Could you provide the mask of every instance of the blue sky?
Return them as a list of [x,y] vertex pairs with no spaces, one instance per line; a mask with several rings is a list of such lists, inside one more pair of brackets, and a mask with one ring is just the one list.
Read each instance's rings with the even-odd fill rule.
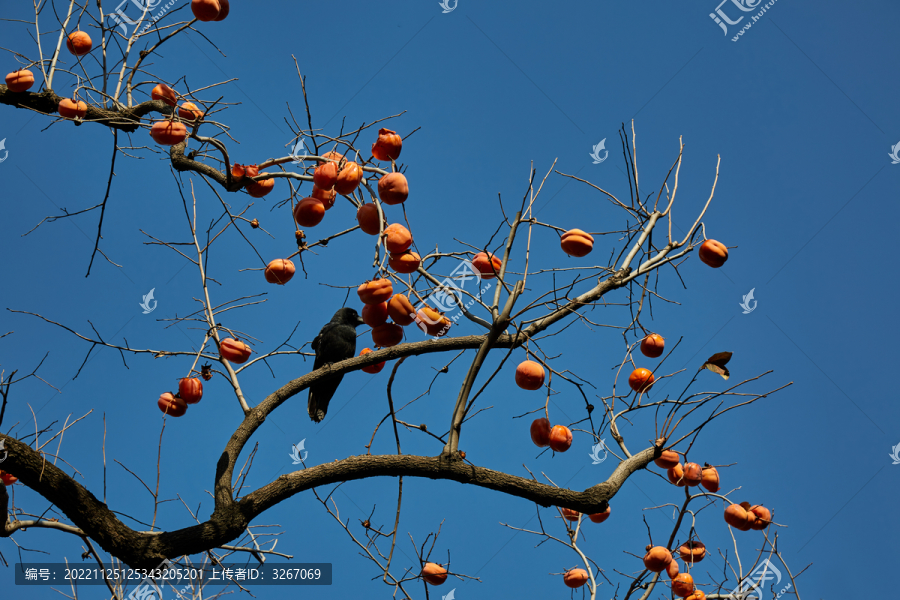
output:
[[[522,198],[532,162],[541,177],[552,165],[627,198],[629,190],[616,129],[635,119],[642,188],[657,191],[683,140],[686,146],[675,219],[686,230],[708,197],[718,154],[722,160],[715,200],[704,219],[707,235],[735,247],[725,268],[711,271],[693,256],[680,270],[685,286],[669,270],[660,278],[659,293],[678,304],[654,303],[652,327],[671,340],[684,339],[668,363],[682,387],[707,355],[732,350],[732,382],[774,371],[748,388],[758,394],[794,382],[788,389],[718,420],[691,449],[697,461],[722,465],[723,489],[741,488],[733,497],[774,508],[781,551],[795,572],[813,564],[797,582],[803,599],[887,594],[887,578],[857,576],[892,568],[899,469],[888,456],[900,439],[900,415],[888,365],[897,364],[896,269],[890,266],[894,225],[884,216],[896,199],[900,170],[887,155],[900,140],[895,28],[900,7],[884,0],[861,4],[780,0],[735,43],[709,17],[717,1],[623,3],[575,1],[563,7],[534,1],[478,3],[463,0],[447,15],[436,2],[328,3],[234,3],[228,20],[198,25],[222,52],[195,34],[172,41],[147,68],[171,82],[185,76],[192,89],[238,77],[217,90],[232,106],[219,118],[231,127],[233,160],[248,164],[287,154],[289,112],[302,116],[303,100],[291,53],[307,79],[314,124],[328,133],[406,110],[393,127],[404,134],[421,127],[403,146],[412,191],[406,208],[419,248],[463,249],[455,239],[483,245],[501,220],[497,193],[508,207]],[[97,125],[49,124],[48,118],[2,105],[0,130],[9,157],[1,164],[5,217],[0,223],[5,279],[0,307],[34,312],[87,334],[91,323],[105,338],[143,348],[191,349],[202,339],[202,331],[164,321],[198,309],[199,275],[184,259],[141,234],[187,242],[183,208],[164,155],[138,150],[141,161],[119,157],[100,247],[121,269],[98,257],[86,279],[97,213],[46,224],[22,238],[42,218],[95,205],[103,198],[111,153],[111,133]],[[34,429],[30,406],[42,426],[94,411],[64,436],[63,455],[97,497],[103,495],[103,414],[107,423],[107,494],[110,507],[146,520],[154,505],[145,488],[111,459],[152,480],[162,420],[155,399],[191,366],[187,358],[153,359],[97,348],[75,380],[90,345],[40,319],[3,310],[0,367],[27,373],[49,352],[39,373],[62,393],[32,379],[13,389],[2,429],[21,436]],[[442,526],[435,552],[452,570],[482,579],[447,582],[431,598],[455,590],[458,599],[566,594],[558,573],[578,563],[572,552],[502,526],[534,527],[534,504],[453,482],[407,479],[400,528],[419,542]],[[250,332],[271,350],[300,322],[294,341],[308,342],[342,302],[346,291],[321,285],[354,286],[370,275],[371,239],[361,235],[343,237],[305,261],[309,277],[277,289],[264,283],[255,253],[236,235],[225,236],[210,256],[213,302],[265,292],[265,304],[227,313],[227,326]],[[387,368],[378,375],[347,374],[323,425],[310,423],[303,397],[295,397],[261,428],[248,487],[256,488],[293,469],[288,453],[303,438],[312,465],[364,453],[373,428],[386,412]],[[460,445],[475,464],[520,475],[542,471],[559,484],[581,490],[609,477],[614,460],[591,465],[589,437],[577,434],[569,453],[537,457],[521,415],[542,400],[514,386],[509,364],[479,406],[494,406],[465,427]],[[193,522],[180,501],[208,516],[215,462],[242,415],[225,382],[219,377],[208,384],[203,401],[166,426],[162,449],[161,525],[170,531]],[[387,597],[377,571],[311,495],[305,492],[267,512],[255,524],[279,524],[284,532],[276,548],[300,561],[334,563],[334,586],[303,589],[306,598]],[[681,492],[649,472],[639,472],[615,496],[609,521],[588,527],[583,548],[613,580],[638,570],[647,537],[645,514],[655,540],[669,536],[671,511],[643,509],[681,500]],[[587,378],[606,396],[625,344],[614,330],[574,326],[544,345],[557,364]],[[584,185],[553,175],[537,204],[541,221],[596,231],[622,228],[622,216]],[[374,523],[391,529],[397,482],[380,479],[349,483],[334,495],[354,534],[375,506]],[[276,239],[254,231],[253,244],[267,260],[293,251],[293,226],[275,202],[285,196],[283,183],[249,210]],[[463,356],[405,418],[443,432],[464,372]],[[17,544],[51,554],[22,554],[27,561],[79,561],[81,541],[59,532],[31,530],[14,534]],[[246,373],[241,381],[252,403],[312,366],[292,356]],[[395,395],[407,401],[424,392],[446,357],[411,357],[400,369]],[[698,533],[707,546],[734,553],[718,506],[700,513]],[[539,231],[531,259],[541,267],[578,265],[560,252],[555,237]],[[3,46],[32,55],[33,37],[19,23],[0,24]],[[202,223],[218,217],[218,201],[198,177],[180,176],[196,188]],[[554,399],[556,420],[575,419],[584,403],[571,386]],[[356,224],[345,200],[314,231],[328,234]],[[404,453],[436,455],[441,447],[420,432],[403,432]],[[15,505],[40,514],[47,502],[16,485]],[[638,421],[626,435],[638,449],[652,436],[652,423]],[[620,307],[595,309],[592,319],[620,325],[628,316]],[[398,543],[396,565],[414,567],[415,552],[405,534]],[[762,536],[750,532],[737,537],[742,556],[752,555]],[[694,577],[706,584],[723,566],[717,554]],[[705,372],[697,383],[702,392],[725,389],[722,379]],[[604,263],[615,239],[600,237],[591,256]],[[159,309],[145,316],[137,304],[152,287]],[[610,159],[594,165],[588,153],[604,138]],[[759,307],[745,316],[737,304],[752,288]],[[28,19],[29,5],[7,6],[3,18]],[[391,452],[392,437],[380,430],[372,452]],[[282,598],[284,588],[256,587],[257,598]],[[29,599],[59,597],[48,588],[27,591]],[[7,539],[0,550],[13,563],[17,548]],[[227,201],[244,208],[250,197],[232,194]],[[54,90],[63,95],[71,80],[63,75]],[[131,136],[136,147],[150,142],[144,132]],[[613,586],[604,583],[598,597],[613,597]],[[563,526],[542,510],[557,535]]]

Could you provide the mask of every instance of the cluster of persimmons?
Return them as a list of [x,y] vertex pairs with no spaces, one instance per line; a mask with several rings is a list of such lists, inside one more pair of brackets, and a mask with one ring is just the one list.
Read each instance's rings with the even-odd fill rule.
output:
[[[370,327],[374,348],[398,345],[404,337],[404,327],[414,323],[430,336],[445,336],[452,323],[444,314],[424,304],[416,310],[408,295],[395,293],[390,279],[380,277],[361,284],[356,291],[363,305],[362,318]],[[395,171],[380,177],[377,186],[380,205],[374,201],[358,206],[356,217],[360,230],[369,235],[382,237],[390,268],[398,274],[412,274],[420,268],[422,258],[412,249],[412,233],[400,223],[387,223],[382,206],[402,205],[410,195],[406,175]],[[334,150],[321,155],[313,173],[313,191],[294,206],[293,217],[298,227],[312,228],[320,224],[339,195],[350,196],[364,180],[364,167]],[[188,135],[187,127],[204,119],[204,112],[194,103],[185,101],[179,105],[178,93],[162,82],[151,90],[151,97],[177,109],[166,119],[151,124],[150,135],[160,146],[182,143]],[[710,494],[719,491],[719,475],[715,467],[688,462],[682,465],[678,453],[667,449],[653,462],[667,471],[669,482],[678,487],[703,486]],[[667,572],[674,594],[689,600],[704,600],[706,594],[695,588],[691,574],[681,572],[669,548],[648,545],[643,561],[649,572]],[[203,384],[199,378],[190,377],[179,380],[178,393],[166,392],[157,401],[163,414],[179,417],[202,398]],[[765,529],[771,522],[771,512],[766,507],[745,503],[728,505],[724,515],[725,522],[741,531]],[[564,425],[552,425],[546,416],[532,421],[530,432],[533,444],[564,453],[572,446],[572,431]],[[250,197],[262,198],[274,190],[275,178],[256,180],[260,173],[257,165],[235,163],[231,169],[232,181],[242,182]],[[372,147],[373,158],[395,164],[402,150],[402,138],[394,131],[382,127]],[[543,388],[546,374],[541,364],[528,359],[517,366],[514,380],[521,389],[534,391]],[[593,250],[594,237],[579,229],[571,229],[561,235],[560,248],[571,257],[585,257]],[[229,13],[229,0],[192,0],[191,9],[199,21],[222,21]],[[263,274],[267,282],[283,286],[295,275],[295,266],[290,259],[275,259],[268,264]],[[253,350],[244,342],[229,337],[218,344],[221,358],[240,365],[248,360]],[[496,278],[502,267],[501,259],[486,251],[475,255],[471,264],[482,280]],[[716,269],[728,260],[728,248],[714,240],[706,240],[699,249],[699,260]],[[66,47],[76,58],[88,54],[94,46],[88,33],[77,30],[66,37]],[[59,101],[58,115],[78,122],[87,115],[88,105],[76,97]],[[692,539],[676,549],[687,568],[707,556],[704,543]],[[33,72],[22,68],[7,75],[5,80],[10,92],[27,92],[35,82]],[[628,378],[629,387],[639,394],[649,391],[655,380],[652,370],[637,367]],[[665,343],[661,335],[652,332],[643,339],[639,348],[644,356],[655,359],[663,354]],[[433,586],[446,582],[448,571],[439,564],[426,562],[420,576]],[[586,570],[578,568],[565,571],[563,583],[572,588],[582,587],[589,579]],[[592,523],[604,523],[612,513],[609,505],[605,511],[587,516]],[[580,522],[581,513],[564,508],[560,511],[565,520]],[[15,477],[0,470],[0,481],[7,486],[17,481]],[[361,369],[368,373],[378,373],[386,366],[383,362]],[[203,370],[202,379],[211,379],[208,368]],[[371,348],[363,348],[361,355],[372,352]]]
[[[229,0],[192,0],[191,9],[198,21],[222,21],[228,16],[230,9]],[[185,124],[171,120],[157,122],[152,126],[151,135],[156,142],[165,145],[173,145],[182,142],[187,134]],[[93,42],[89,34],[79,29],[66,37],[66,48],[73,56],[80,57],[89,54],[93,48]],[[58,105],[58,114],[68,119],[81,120],[87,115],[88,105],[76,97],[62,99]],[[33,72],[28,69],[20,69],[8,74],[5,79],[7,87],[13,92],[24,92],[30,89],[35,81]],[[182,119],[190,122],[203,117],[203,113],[196,105],[190,102],[184,102],[177,112]],[[175,94],[166,84],[160,84],[153,89],[152,98],[164,100],[174,107],[177,103]]]
[[[426,305],[416,310],[407,294],[394,294],[390,280],[380,278],[362,283],[357,291],[364,306],[362,317],[372,329],[373,344],[376,348],[396,345],[403,340],[403,327],[415,322],[428,335],[441,336],[446,334],[452,323],[446,316]],[[299,227],[316,227],[324,218],[325,212],[334,206],[337,194],[351,195],[363,181],[362,165],[333,150],[323,155],[314,171],[312,192],[295,206],[292,216]],[[359,206],[356,217],[361,230],[368,235],[380,235],[389,254],[388,265],[398,274],[408,274],[418,271],[422,258],[411,249],[413,241],[410,231],[400,223],[387,224],[380,205],[370,201]],[[151,90],[151,99],[162,101],[175,109],[168,118],[151,124],[150,136],[160,145],[173,145],[183,142],[188,135],[186,124],[197,124],[206,114],[193,102],[179,102],[179,95],[165,83],[159,83]],[[231,169],[231,180],[242,183],[250,196],[258,198],[268,195],[274,188],[275,178],[256,180],[260,173],[257,165],[235,163]],[[381,205],[399,205],[408,199],[409,187],[406,175],[392,171],[380,178],[377,187]],[[563,426],[552,427],[538,419],[532,427],[534,442],[561,452],[571,446],[571,433]],[[372,155],[376,160],[394,163],[402,151],[402,138],[394,131],[382,128],[372,146]],[[579,229],[572,229],[562,234],[560,244],[563,251],[572,257],[583,257],[592,252],[594,237]],[[191,9],[198,21],[221,21],[230,14],[229,0],[192,0]],[[297,269],[291,260],[279,258],[271,261],[264,270],[264,278],[270,283],[283,285],[290,281]],[[516,383],[525,389],[539,389],[543,384],[543,368],[537,363],[527,360],[516,369]],[[502,266],[502,260],[487,251],[474,255],[472,266],[484,280],[496,277]],[[700,260],[715,268],[722,266],[728,258],[727,247],[714,240],[707,240],[699,249]],[[244,363],[252,351],[245,343],[229,338],[220,344],[220,355],[230,361]],[[78,30],[66,36],[66,48],[76,58],[88,54],[93,48],[92,38],[85,32]],[[35,84],[34,74],[27,68],[7,74],[5,81],[9,90],[16,93],[26,92]],[[60,116],[79,121],[87,115],[88,104],[74,97],[61,100],[58,109]],[[161,410],[174,416],[183,415],[190,401],[179,394],[166,393],[158,400]],[[648,369],[634,370],[628,384],[639,393],[653,385],[653,375]],[[642,349],[649,357],[648,351],[658,341],[650,335],[642,344]],[[362,369],[369,373],[378,373],[384,366],[384,362]],[[662,350],[662,337],[658,337],[659,354]],[[360,354],[371,352],[371,348],[364,348]]]
[[[679,455],[674,451],[666,450],[654,461],[657,466],[667,470],[668,478],[671,483],[679,487],[701,486],[714,495],[720,488],[719,474],[715,467],[707,465],[702,467],[696,463],[688,462],[682,466]],[[645,568],[650,571],[660,573],[664,571],[671,579],[671,588],[676,595],[691,600],[705,600],[706,594],[695,587],[693,577],[688,573],[681,573],[677,561],[673,559],[672,552],[666,547],[648,545],[643,560]],[[760,505],[740,504],[729,504],[724,513],[724,520],[733,527],[742,531],[766,529],[772,521],[772,514],[770,510]],[[706,546],[698,540],[689,540],[678,548],[679,555],[686,567],[691,567],[706,556]]]
[[[703,600],[707,597],[703,591],[695,587],[693,577],[687,572],[682,573],[670,549],[663,546],[647,545],[643,561],[646,570],[657,573],[665,572],[670,579],[671,588],[675,595],[690,600]],[[682,466],[679,454],[667,449],[654,461],[657,466],[667,470],[668,478],[673,485],[680,487],[702,486],[712,495],[720,490],[719,474],[716,468],[707,464],[704,468],[689,462]],[[746,503],[731,504],[725,509],[724,520],[731,526],[742,531],[766,529],[772,521],[771,510],[760,505]],[[704,559],[707,553],[705,545],[700,540],[689,540],[678,547],[677,551],[687,570]],[[582,586],[590,579],[586,570],[577,568],[564,572],[564,584],[575,589]],[[578,522],[582,515],[576,511],[562,508],[562,516],[567,520]],[[610,516],[609,505],[605,512],[588,515],[591,522],[601,523]]]

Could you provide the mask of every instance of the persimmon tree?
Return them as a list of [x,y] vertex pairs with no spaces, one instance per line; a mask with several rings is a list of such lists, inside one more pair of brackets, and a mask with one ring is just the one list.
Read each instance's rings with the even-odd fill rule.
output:
[[[679,278],[679,267],[696,253],[709,267],[723,267],[729,250],[706,236],[705,213],[714,198],[720,165],[710,165],[710,190],[701,210],[677,223],[673,217],[684,148],[680,141],[668,172],[654,175],[653,193],[640,186],[634,124],[620,132],[629,185],[626,197],[550,167],[541,177],[534,168],[520,201],[497,200],[501,216],[492,235],[426,251],[429,230],[412,230],[405,215],[430,208],[407,189],[417,169],[399,162],[403,145],[415,144],[414,130],[399,135],[387,127],[403,113],[352,127],[316,128],[300,63],[294,59],[305,102],[305,119],[290,119],[297,144],[289,155],[237,165],[228,123],[233,104],[213,81],[191,91],[184,81],[164,82],[145,66],[175,37],[193,30],[212,40],[227,2],[194,0],[159,15],[147,10],[133,23],[111,20],[102,3],[38,2],[34,9],[35,48],[7,51],[5,62],[12,70],[0,92],[7,120],[17,111],[38,114],[49,123],[108,128],[113,138],[105,197],[75,212],[49,216],[42,224],[86,213],[95,215],[97,230],[88,275],[98,253],[115,267],[115,249],[102,246],[103,221],[117,161],[164,149],[173,172],[172,192],[180,194],[184,218],[169,231],[148,233],[146,242],[173,250],[195,270],[199,310],[177,320],[201,325],[196,351],[120,344],[31,311],[22,310],[82,339],[89,350],[103,346],[150,362],[164,357],[185,362],[181,392],[160,398],[163,422],[182,416],[203,395],[200,379],[221,378],[233,389],[233,428],[218,432],[223,450],[217,463],[203,466],[213,485],[214,509],[187,528],[171,529],[156,521],[157,487],[150,530],[135,530],[69,472],[62,439],[81,419],[56,427],[34,421],[38,434],[21,439],[0,433],[7,451],[0,500],[4,521],[0,537],[19,538],[40,527],[79,537],[94,561],[152,569],[165,560],[223,559],[236,553],[282,556],[253,523],[270,508],[299,494],[313,494],[354,546],[397,597],[412,597],[458,573],[433,553],[440,531],[428,532],[415,547],[419,564],[397,564],[394,549],[405,535],[400,526],[402,507],[421,500],[402,496],[404,477],[450,480],[536,504],[540,527],[503,524],[570,548],[572,561],[558,569],[562,584],[584,588],[589,598],[737,598],[731,590],[752,588],[752,575],[764,559],[779,560],[799,598],[795,576],[780,557],[776,517],[759,503],[740,505],[719,487],[719,471],[691,451],[706,426],[785,387],[760,388],[763,375],[728,384],[728,352],[716,353],[690,373],[666,370],[666,359],[679,351],[675,335],[665,340],[646,326],[652,301],[668,301],[657,292],[660,278]],[[289,379],[278,372],[279,361],[316,352],[286,342],[274,347],[254,342],[253,331],[237,331],[228,325],[233,309],[264,311],[253,296],[210,286],[210,248],[226,241],[242,244],[269,284],[290,286],[308,261],[329,261],[328,244],[342,236],[370,236],[372,248],[370,281],[345,281],[336,268],[327,284],[348,289],[348,305],[357,307],[373,330],[359,329],[361,354]],[[372,425],[374,434],[392,437],[397,452],[354,456],[293,471],[256,490],[243,489],[254,451],[247,449],[262,424],[316,383],[357,370],[376,372],[386,367],[391,373],[382,398],[385,417]],[[523,477],[489,468],[490,457],[468,458],[460,449],[468,421],[481,411],[492,382],[514,377],[521,388],[533,391],[531,441],[550,452],[566,453],[574,436],[598,444],[606,433],[616,441],[608,450],[619,462],[608,479],[581,491],[555,485],[550,475]],[[628,479],[659,476],[671,481],[676,518],[670,531],[647,531],[647,555],[642,540],[621,548],[637,557],[630,572],[609,572],[591,557],[582,532],[616,516],[614,498]],[[622,212],[621,229],[589,232],[537,220],[534,207],[549,177],[567,177]],[[581,377],[542,349],[543,340],[563,332],[585,346],[596,328],[611,329],[625,341],[620,365],[609,375]],[[391,526],[379,527],[367,518],[357,530],[341,514],[328,486],[377,477],[396,478],[399,488]],[[393,389],[413,355],[436,361],[445,422],[421,424],[408,423]],[[727,567],[716,576],[687,576],[708,553],[695,531],[698,518],[738,529],[732,553],[721,553]],[[275,218],[298,224],[293,238],[281,240],[285,254],[268,262],[254,248],[254,236],[270,234],[253,215],[253,198],[276,198]],[[582,400],[580,419],[564,425],[550,409],[551,398],[565,388]],[[50,502],[67,520],[46,519],[38,508],[12,504],[11,492],[21,485]],[[266,397],[251,397],[242,385],[269,367],[282,379]],[[575,267],[532,268],[532,249],[580,258]],[[617,324],[596,322],[592,309],[612,303],[627,307],[631,318]],[[427,436],[435,443],[433,456],[410,455],[401,451],[404,436]],[[19,381],[39,374],[6,370],[0,383],[4,414]],[[359,224],[349,229],[330,229],[328,211],[355,211]],[[757,534],[755,556],[740,560],[737,538]],[[716,391],[693,391],[701,376],[724,384]],[[689,381],[676,393],[657,392],[664,380]],[[122,582],[106,581],[111,598],[123,598]],[[449,374],[446,364],[467,362],[461,377]],[[58,89],[62,73],[75,77],[71,89]],[[319,328],[305,325],[298,335],[312,340]],[[467,289],[461,278],[478,279],[478,290]]]

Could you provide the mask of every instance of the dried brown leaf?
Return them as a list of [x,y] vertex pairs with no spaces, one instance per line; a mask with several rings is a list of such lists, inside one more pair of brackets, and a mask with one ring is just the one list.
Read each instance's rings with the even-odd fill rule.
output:
[[701,369],[704,368],[720,375],[726,380],[728,380],[730,376],[730,372],[725,365],[729,362],[733,354],[732,352],[721,352],[713,355],[702,365]]

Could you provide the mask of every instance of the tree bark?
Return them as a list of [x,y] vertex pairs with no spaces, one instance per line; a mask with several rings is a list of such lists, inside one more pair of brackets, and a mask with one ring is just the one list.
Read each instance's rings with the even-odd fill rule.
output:
[[[450,480],[482,487],[535,502],[543,506],[560,506],[588,514],[605,511],[608,502],[632,473],[645,467],[660,450],[651,447],[620,463],[608,480],[580,492],[556,487],[497,471],[468,464],[456,457],[451,458],[398,455],[355,456],[284,475],[238,501],[218,502],[213,515],[204,523],[170,532],[138,532],[123,524],[109,508],[86,489],[27,445],[1,434],[10,454],[4,466],[10,468],[23,483],[52,502],[86,535],[97,542],[104,550],[134,568],[155,568],[165,559],[194,554],[220,546],[240,537],[254,518],[273,506],[303,491],[328,484],[378,477],[421,477]],[[5,523],[0,535],[5,538],[11,532],[12,524]],[[0,507],[5,506],[6,490],[0,484]]]

